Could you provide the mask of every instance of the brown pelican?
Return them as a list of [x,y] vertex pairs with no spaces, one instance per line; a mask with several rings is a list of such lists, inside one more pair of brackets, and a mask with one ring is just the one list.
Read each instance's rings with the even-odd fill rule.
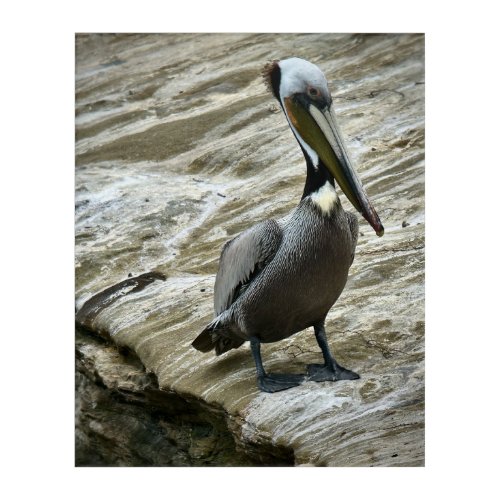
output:
[[358,374],[339,365],[332,355],[327,342],[324,326],[326,315],[343,291],[354,255],[358,234],[357,216],[343,210],[335,188],[335,181],[352,204],[372,226],[378,236],[383,236],[384,229],[353,168],[332,109],[332,100],[325,76],[317,66],[305,60],[296,57],[266,64],[264,75],[273,94],[280,104],[305,157],[307,168],[305,187],[299,204],[291,213],[279,220],[268,219],[251,227],[223,245],[214,291],[215,318],[191,344],[203,353],[214,349],[217,355],[238,347],[249,340],[256,366],[258,386],[262,391],[275,392],[298,385],[307,377],[297,374],[271,374],[264,371],[259,344],[280,341],[312,325],[325,363],[308,365],[308,380],[319,381],[351,380],[359,378]]

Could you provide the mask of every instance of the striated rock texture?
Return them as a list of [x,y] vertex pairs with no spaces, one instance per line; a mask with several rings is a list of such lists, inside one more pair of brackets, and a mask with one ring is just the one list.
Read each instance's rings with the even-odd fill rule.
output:
[[[76,42],[76,465],[246,465],[419,466],[424,464],[424,37],[420,35],[245,34],[123,35],[77,35]],[[379,239],[361,218],[357,252],[345,291],[328,316],[326,327],[331,347],[341,364],[361,374],[361,380],[305,384],[277,394],[260,393],[256,386],[254,366],[248,344],[218,358],[191,349],[191,342],[213,316],[213,285],[222,243],[257,221],[286,214],[299,202],[305,178],[305,161],[283,115],[259,76],[264,62],[294,55],[319,64],[329,80],[336,110],[354,164],[385,227],[385,236]],[[264,364],[271,371],[304,372],[306,364],[322,360],[311,328],[279,343],[263,345]],[[342,193],[343,207],[353,210]]]

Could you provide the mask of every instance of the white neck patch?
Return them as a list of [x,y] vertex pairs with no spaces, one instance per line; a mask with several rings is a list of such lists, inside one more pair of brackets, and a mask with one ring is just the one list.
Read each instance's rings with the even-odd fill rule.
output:
[[321,211],[325,215],[329,214],[336,205],[340,205],[340,200],[334,188],[327,180],[324,185],[319,189],[310,195],[311,200]]

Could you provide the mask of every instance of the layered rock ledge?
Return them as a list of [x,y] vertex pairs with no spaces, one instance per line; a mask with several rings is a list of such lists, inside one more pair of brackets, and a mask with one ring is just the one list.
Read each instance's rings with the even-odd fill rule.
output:
[[[252,465],[419,466],[424,464],[424,43],[423,35],[170,34],[166,35],[77,35],[76,42],[76,461],[78,465]],[[337,115],[355,166],[386,228],[385,236],[380,240],[363,220],[357,251],[345,291],[329,314],[326,327],[330,343],[340,362],[361,374],[361,380],[306,384],[274,395],[257,391],[254,364],[247,344],[218,358],[192,349],[190,343],[213,316],[212,293],[222,243],[257,221],[287,214],[300,199],[306,172],[302,154],[259,73],[265,61],[293,55],[308,59],[322,67],[330,83]],[[311,329],[283,341],[262,346],[264,362],[270,371],[304,372],[306,364],[322,360]],[[350,204],[342,194],[344,208]]]

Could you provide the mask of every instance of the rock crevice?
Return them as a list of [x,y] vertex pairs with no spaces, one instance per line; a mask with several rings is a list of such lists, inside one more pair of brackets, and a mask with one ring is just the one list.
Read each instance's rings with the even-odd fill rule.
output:
[[157,380],[153,373],[148,373],[135,354],[125,349],[120,349],[102,340],[77,326],[76,341],[76,466],[94,465],[111,466],[122,465],[165,466],[289,466],[294,464],[293,450],[268,443],[256,445],[242,444],[240,439],[243,419],[228,415],[222,408],[209,405],[203,401],[159,389]]

